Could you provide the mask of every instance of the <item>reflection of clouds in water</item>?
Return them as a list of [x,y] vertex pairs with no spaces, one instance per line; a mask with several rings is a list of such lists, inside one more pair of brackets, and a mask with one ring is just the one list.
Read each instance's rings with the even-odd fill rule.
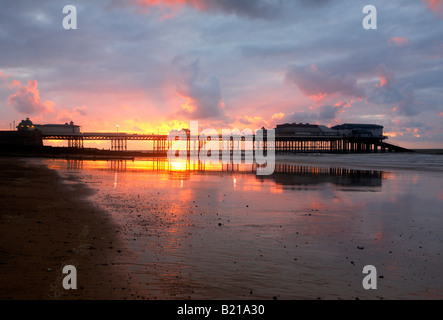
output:
[[[94,201],[109,210],[114,219],[124,227],[121,236],[127,238],[137,257],[136,261],[141,267],[134,271],[148,278],[139,281],[158,287],[158,297],[187,298],[235,299],[254,291],[253,298],[266,299],[276,295],[280,298],[338,298],[353,299],[357,293],[360,298],[375,298],[374,294],[384,298],[424,297],[427,291],[441,296],[442,281],[438,275],[443,266],[443,261],[440,254],[442,220],[441,209],[442,193],[439,172],[396,170],[389,171],[346,169],[336,167],[292,164],[275,166],[277,171],[274,175],[257,177],[251,168],[242,165],[228,170],[221,166],[203,167],[199,164],[187,166],[196,170],[172,171],[166,160],[127,161],[126,170],[118,170],[118,192],[114,191],[116,173],[109,162],[85,162],[78,176],[100,190],[93,197]],[[361,290],[361,265],[374,264],[384,277],[377,293]],[[54,169],[67,171],[65,161],[50,161]]]

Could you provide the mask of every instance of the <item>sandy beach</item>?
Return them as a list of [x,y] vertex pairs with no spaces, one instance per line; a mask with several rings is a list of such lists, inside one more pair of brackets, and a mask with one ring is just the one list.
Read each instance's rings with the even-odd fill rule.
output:
[[[130,255],[116,236],[119,228],[110,220],[107,213],[85,200],[92,190],[79,183],[64,183],[57,173],[44,166],[31,166],[16,158],[0,158],[0,299],[119,299],[134,298],[126,287],[131,275],[126,274],[114,264],[120,261],[130,259]],[[73,265],[77,268],[78,290],[65,290],[62,286],[63,277],[62,268],[66,265]]]
[[[245,167],[235,171],[222,171],[214,167],[193,171],[188,165],[155,159],[134,161],[70,161],[58,159],[0,159],[0,206],[0,299],[256,299],[260,300],[365,299],[442,299],[443,283],[439,275],[443,262],[441,254],[441,172],[436,165],[430,166],[435,158],[404,158],[397,169],[360,171],[327,166],[329,160],[351,167],[364,166],[364,157],[309,157],[278,168],[283,171],[270,176],[257,176]],[[368,264],[377,266],[379,290],[369,291],[362,288],[362,268]],[[62,267],[69,264],[77,267],[79,290],[65,290],[62,286]],[[412,161],[425,164],[427,170],[414,170],[404,166]],[[376,159],[378,168],[400,158]],[[316,161],[317,167],[308,166],[309,161]],[[282,159],[282,163],[292,163],[289,159]]]

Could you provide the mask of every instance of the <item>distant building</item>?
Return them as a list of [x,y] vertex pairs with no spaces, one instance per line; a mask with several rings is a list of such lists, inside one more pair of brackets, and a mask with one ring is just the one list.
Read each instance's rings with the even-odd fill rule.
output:
[[306,123],[307,124],[299,123],[288,123],[284,124],[276,125],[275,132],[275,137],[314,137],[333,136],[337,136],[337,131],[331,129],[323,125],[312,124]]
[[28,118],[25,119],[27,120],[22,120],[17,127],[17,130],[20,131],[28,131],[33,130],[35,129],[33,124],[32,121]]
[[68,124],[67,122],[64,124],[47,124],[43,125],[35,124],[27,117],[26,120],[22,120],[17,127],[17,131],[31,131],[35,130],[39,131],[43,135],[56,135],[60,134],[67,135],[73,135],[80,134],[80,126],[74,124],[72,121]]
[[383,138],[383,126],[372,124],[350,124],[346,123],[344,124],[335,126],[330,129],[334,130],[339,133],[340,136],[347,137],[370,138]]

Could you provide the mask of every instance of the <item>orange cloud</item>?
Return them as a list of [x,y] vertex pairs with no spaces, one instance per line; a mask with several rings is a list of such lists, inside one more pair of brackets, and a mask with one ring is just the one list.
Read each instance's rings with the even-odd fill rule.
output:
[[248,128],[252,130],[262,128],[260,127],[270,128],[272,123],[266,121],[263,117],[259,116],[251,116],[245,115],[232,123],[231,124],[231,128]]
[[[149,13],[150,12],[149,8],[156,6],[161,8],[164,13],[162,19],[167,19],[174,18],[178,11],[185,5],[191,1],[179,0],[133,0],[132,3],[142,10]],[[194,1],[197,2],[199,1]]]
[[403,136],[403,132],[386,132],[383,134],[389,137],[392,137]]
[[385,67],[383,64],[380,64],[376,69],[376,71],[380,81],[380,84],[375,84],[375,87],[382,87],[391,85],[395,80],[395,77],[393,72]]
[[343,101],[339,101],[334,104],[335,107],[342,108],[350,108],[354,102],[354,100],[350,100],[349,102]]
[[439,14],[439,15],[443,15],[443,9],[442,11],[443,4],[443,0],[423,0],[424,5],[425,5],[433,11]]
[[37,88],[38,84],[36,80],[28,80],[28,86],[23,85],[20,81],[13,80],[9,87],[11,90],[15,88],[16,92],[8,97],[8,104],[15,108],[18,112],[29,115],[30,114],[42,113],[46,113],[53,112],[55,103],[48,100],[44,102],[40,100],[39,91]]
[[183,97],[183,96],[181,97],[187,100],[186,103],[185,103],[180,106],[182,110],[186,111],[187,113],[191,113],[195,112],[197,108],[194,104],[194,101],[189,97]]
[[403,37],[394,37],[390,39],[389,38],[388,43],[391,44],[401,47],[409,44],[409,40],[407,38]]
[[140,7],[152,7],[156,6],[165,8],[166,6],[168,9],[168,11],[172,11],[170,13],[165,15],[164,18],[170,18],[174,16],[177,10],[184,6],[184,5],[188,5],[196,8],[202,11],[207,10],[208,6],[206,2],[208,0],[134,0],[133,2]]
[[418,128],[406,128],[406,131],[414,136],[418,138],[422,136],[419,134],[418,133]]
[[443,112],[440,112],[439,115],[439,117],[443,117]]
[[280,113],[276,113],[273,115],[272,116],[272,120],[280,120],[284,118],[285,114],[281,112]]
[[241,1],[231,0],[227,1],[211,0],[131,0],[131,3],[149,12],[150,7],[156,6],[163,10],[173,13],[164,15],[164,18],[169,18],[174,16],[174,14],[184,6],[207,12],[216,12],[226,14],[235,14],[241,16],[252,18],[261,18],[270,19],[278,17],[283,11],[283,7],[280,3],[273,1]]

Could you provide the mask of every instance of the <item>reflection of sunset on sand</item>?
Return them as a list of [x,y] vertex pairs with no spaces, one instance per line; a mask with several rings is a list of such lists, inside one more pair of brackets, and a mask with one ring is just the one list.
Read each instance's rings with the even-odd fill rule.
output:
[[[257,176],[251,165],[242,164],[232,167],[220,164],[207,166],[189,161],[170,163],[164,159],[150,159],[124,162],[47,160],[32,160],[33,163],[44,163],[75,183],[88,186],[95,192],[89,199],[107,211],[118,231],[115,235],[121,243],[122,252],[115,258],[108,256],[104,263],[115,266],[125,283],[124,296],[132,298],[197,299],[270,299],[274,297],[282,299],[426,298],[442,298],[443,292],[439,273],[443,265],[439,251],[441,240],[441,192],[439,188],[441,171],[436,169],[430,172],[406,169],[392,169],[385,171],[369,168],[364,170],[325,165],[326,161],[335,162],[336,157],[325,157],[322,165],[307,165],[308,161],[321,162],[318,156],[302,157],[304,165],[284,160],[276,164],[276,172],[269,176]],[[376,265],[379,275],[379,289],[375,291],[364,290],[361,285],[363,265]]]

